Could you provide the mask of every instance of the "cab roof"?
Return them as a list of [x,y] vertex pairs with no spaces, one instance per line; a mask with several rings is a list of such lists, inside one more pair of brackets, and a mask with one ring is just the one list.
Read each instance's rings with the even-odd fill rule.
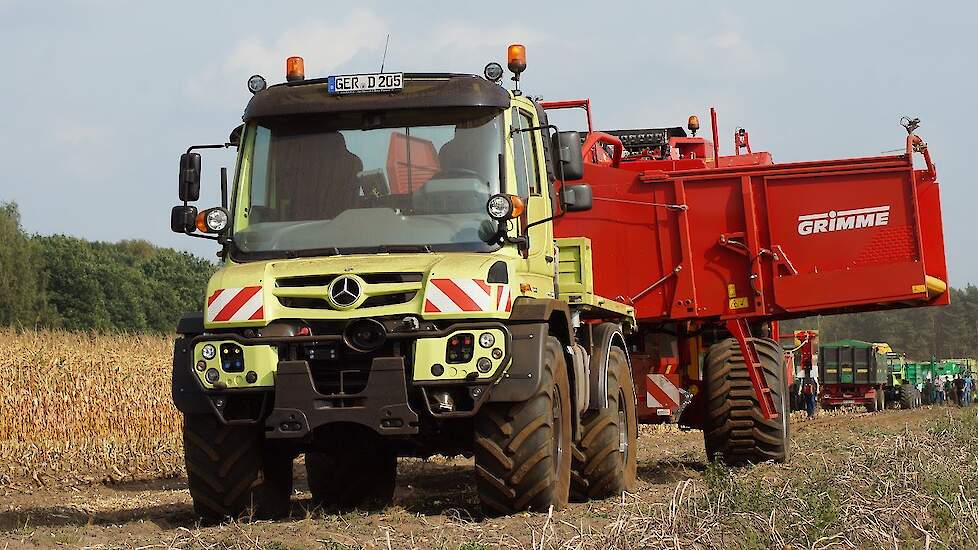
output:
[[388,92],[335,95],[327,94],[327,78],[305,80],[275,85],[254,95],[244,111],[243,120],[298,114],[319,114],[337,112],[432,108],[471,107],[490,107],[504,109],[510,106],[511,98],[508,91],[497,84],[475,75],[443,73],[404,73],[404,89],[394,92]]

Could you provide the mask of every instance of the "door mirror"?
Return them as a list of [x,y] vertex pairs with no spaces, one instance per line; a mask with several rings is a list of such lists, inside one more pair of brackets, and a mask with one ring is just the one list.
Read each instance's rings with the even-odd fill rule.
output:
[[228,142],[231,146],[238,147],[240,146],[244,125],[243,124],[238,126],[233,130],[231,132],[228,139]]
[[197,208],[192,206],[174,206],[171,210],[171,231],[178,233],[190,233],[194,231],[196,223],[197,212]]
[[578,132],[569,131],[555,133],[552,142],[554,152],[555,170],[555,176],[563,181],[571,181],[580,180],[583,176],[582,141]]
[[581,183],[583,184],[562,185],[560,192],[560,198],[562,207],[565,212],[573,212],[586,211],[592,209],[593,199],[592,190],[589,184]]
[[201,157],[199,153],[183,153],[180,158],[179,183],[179,200],[187,202],[199,200],[201,169]]

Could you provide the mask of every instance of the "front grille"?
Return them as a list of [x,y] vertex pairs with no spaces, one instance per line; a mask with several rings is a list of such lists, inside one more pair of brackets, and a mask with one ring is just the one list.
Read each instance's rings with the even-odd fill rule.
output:
[[[362,290],[366,298],[359,307],[368,308],[402,304],[410,302],[416,298],[420,290],[424,273],[415,273],[383,272],[379,273],[360,273],[356,274],[365,284]],[[318,309],[332,309],[326,298],[330,282],[345,274],[325,274],[321,275],[309,275],[280,278],[276,280],[274,294],[282,306],[289,308]],[[387,285],[400,285],[400,288],[391,288]]]

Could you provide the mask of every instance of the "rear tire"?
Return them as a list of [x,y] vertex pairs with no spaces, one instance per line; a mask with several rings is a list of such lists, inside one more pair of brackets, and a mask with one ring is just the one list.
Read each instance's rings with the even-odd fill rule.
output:
[[764,420],[744,359],[736,339],[729,338],[711,346],[707,355],[706,382],[707,404],[704,438],[707,455],[711,460],[718,459],[729,465],[738,465],[768,461],[783,462],[787,459],[789,444],[789,426],[787,406],[787,388],[781,347],[771,339],[750,338],[756,347],[763,373],[771,393],[779,418]]
[[184,415],[183,439],[188,483],[195,511],[200,516],[210,520],[241,517],[246,511],[252,511],[258,518],[279,518],[289,515],[293,484],[291,454],[266,446],[263,426],[226,426],[211,414]]
[[577,502],[606,498],[634,490],[637,479],[637,423],[634,387],[631,371],[624,351],[615,347],[610,350],[608,359],[607,408],[597,411],[586,411],[582,419],[582,438],[575,446],[571,477],[571,498]]
[[513,403],[486,403],[475,418],[475,463],[478,493],[483,510],[489,514],[510,514],[525,510],[545,511],[551,506],[557,509],[565,507],[569,496],[572,451],[571,422],[572,406],[565,360],[560,342],[552,336],[547,339],[539,391],[526,401]]
[[305,464],[313,504],[328,510],[349,510],[353,509],[374,510],[383,508],[392,502],[395,487],[397,458],[393,450],[383,445],[359,444],[355,441],[337,441],[338,448],[327,451],[310,451],[305,454]]

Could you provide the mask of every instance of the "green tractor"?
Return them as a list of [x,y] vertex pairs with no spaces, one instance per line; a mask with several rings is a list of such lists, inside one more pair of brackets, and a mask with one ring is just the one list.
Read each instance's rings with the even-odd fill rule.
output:
[[890,403],[899,403],[901,409],[910,409],[920,407],[923,403],[920,386],[923,382],[923,370],[919,368],[917,364],[908,362],[905,353],[891,351],[884,353],[889,372],[889,382],[885,391],[886,395],[886,401]]

